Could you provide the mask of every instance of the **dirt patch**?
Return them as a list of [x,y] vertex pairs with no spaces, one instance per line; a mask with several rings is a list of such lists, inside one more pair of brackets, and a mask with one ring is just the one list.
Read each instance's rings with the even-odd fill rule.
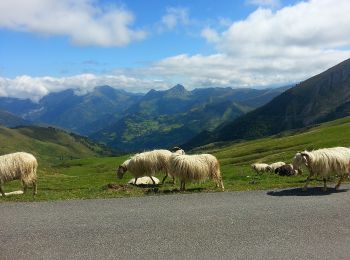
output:
[[118,184],[110,183],[106,185],[105,188],[105,189],[109,190],[118,191],[127,191],[129,189],[129,185],[125,184]]

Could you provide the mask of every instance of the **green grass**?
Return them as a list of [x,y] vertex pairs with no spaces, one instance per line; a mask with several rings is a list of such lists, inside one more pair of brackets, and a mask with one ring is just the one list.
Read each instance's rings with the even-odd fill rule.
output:
[[[294,187],[301,187],[307,175],[306,169],[302,176],[288,177],[282,177],[272,174],[264,174],[257,177],[250,168],[250,164],[254,162],[264,162],[269,163],[282,160],[290,163],[296,152],[306,149],[310,150],[324,147],[343,146],[350,146],[350,117],[338,120],[295,132],[284,133],[280,135],[253,141],[234,143],[212,144],[192,152],[208,152],[214,154],[220,161],[226,191],[232,191],[255,190]],[[0,199],[0,201],[30,201],[101,198],[140,196],[154,193],[152,188],[143,188],[125,184],[132,177],[127,173],[122,180],[116,180],[115,168],[129,156],[120,157],[94,157],[71,160],[65,157],[63,161],[49,160],[39,166],[38,194],[34,199],[29,189],[28,194],[12,196]],[[189,192],[207,192],[218,191],[213,182],[207,181],[200,184],[196,183],[187,185]],[[167,182],[164,186],[159,186],[157,194],[166,194],[176,192],[178,188],[178,184],[174,186]],[[5,184],[5,192],[17,190],[21,187],[18,181]],[[322,186],[322,182],[316,180],[310,184]],[[119,189],[111,189],[106,186],[112,184]],[[162,179],[163,175],[158,175],[158,179]]]

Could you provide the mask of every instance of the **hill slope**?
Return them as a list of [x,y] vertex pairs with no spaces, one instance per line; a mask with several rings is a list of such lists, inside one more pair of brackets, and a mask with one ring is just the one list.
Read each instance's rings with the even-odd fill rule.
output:
[[49,128],[33,126],[29,126],[25,127],[12,128],[0,127],[0,138],[1,142],[0,147],[0,153],[5,154],[20,151],[24,151],[32,153],[37,156],[40,160],[46,164],[49,162],[53,162],[65,159],[81,158],[94,156],[107,155],[111,154],[111,151],[102,146],[95,143],[83,137],[50,127]]
[[212,132],[204,132],[187,143],[186,147],[193,147],[216,141],[222,141],[257,138],[278,133],[285,130],[299,128],[319,122],[323,122],[339,118],[350,115],[350,58],[324,72],[301,83],[281,94],[265,105],[245,115],[238,118],[232,122],[225,125],[221,126]]
[[9,112],[0,110],[0,125],[8,127],[13,127],[23,125],[30,125],[30,122],[19,117]]

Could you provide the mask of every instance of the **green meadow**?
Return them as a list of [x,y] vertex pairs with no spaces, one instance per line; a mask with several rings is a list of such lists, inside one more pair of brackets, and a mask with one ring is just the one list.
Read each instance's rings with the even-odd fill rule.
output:
[[[277,161],[291,162],[294,154],[298,151],[338,146],[350,146],[350,117],[334,121],[295,131],[285,132],[278,135],[256,140],[231,143],[213,144],[190,151],[187,153],[211,153],[219,158],[226,191],[237,191],[270,189],[294,187],[301,187],[308,173],[304,168],[302,176],[283,177],[270,173],[265,173],[257,176],[250,168],[250,164],[257,162],[271,163]],[[164,186],[153,187],[136,187],[132,185],[127,185],[128,180],[133,177],[129,174],[125,174],[122,180],[117,179],[115,171],[118,165],[127,159],[130,155],[116,157],[94,156],[87,152],[77,160],[72,154],[60,157],[49,156],[52,152],[52,147],[44,142],[34,144],[40,148],[38,153],[42,152],[48,155],[36,154],[39,158],[38,183],[38,195],[33,197],[30,188],[26,195],[15,195],[0,199],[0,201],[34,201],[76,199],[105,198],[173,194],[178,192],[179,184],[171,185],[169,178]],[[186,193],[219,191],[211,180],[201,183],[188,184]],[[17,190],[21,187],[17,180],[3,185],[6,192]],[[315,180],[310,184],[322,186],[320,180]],[[157,176],[161,181],[164,174]]]

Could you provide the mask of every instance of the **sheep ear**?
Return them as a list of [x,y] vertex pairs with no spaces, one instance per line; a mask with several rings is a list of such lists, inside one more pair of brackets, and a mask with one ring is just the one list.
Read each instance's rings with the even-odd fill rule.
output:
[[310,158],[308,154],[306,153],[301,153],[301,154],[306,166],[308,166],[309,158]]

